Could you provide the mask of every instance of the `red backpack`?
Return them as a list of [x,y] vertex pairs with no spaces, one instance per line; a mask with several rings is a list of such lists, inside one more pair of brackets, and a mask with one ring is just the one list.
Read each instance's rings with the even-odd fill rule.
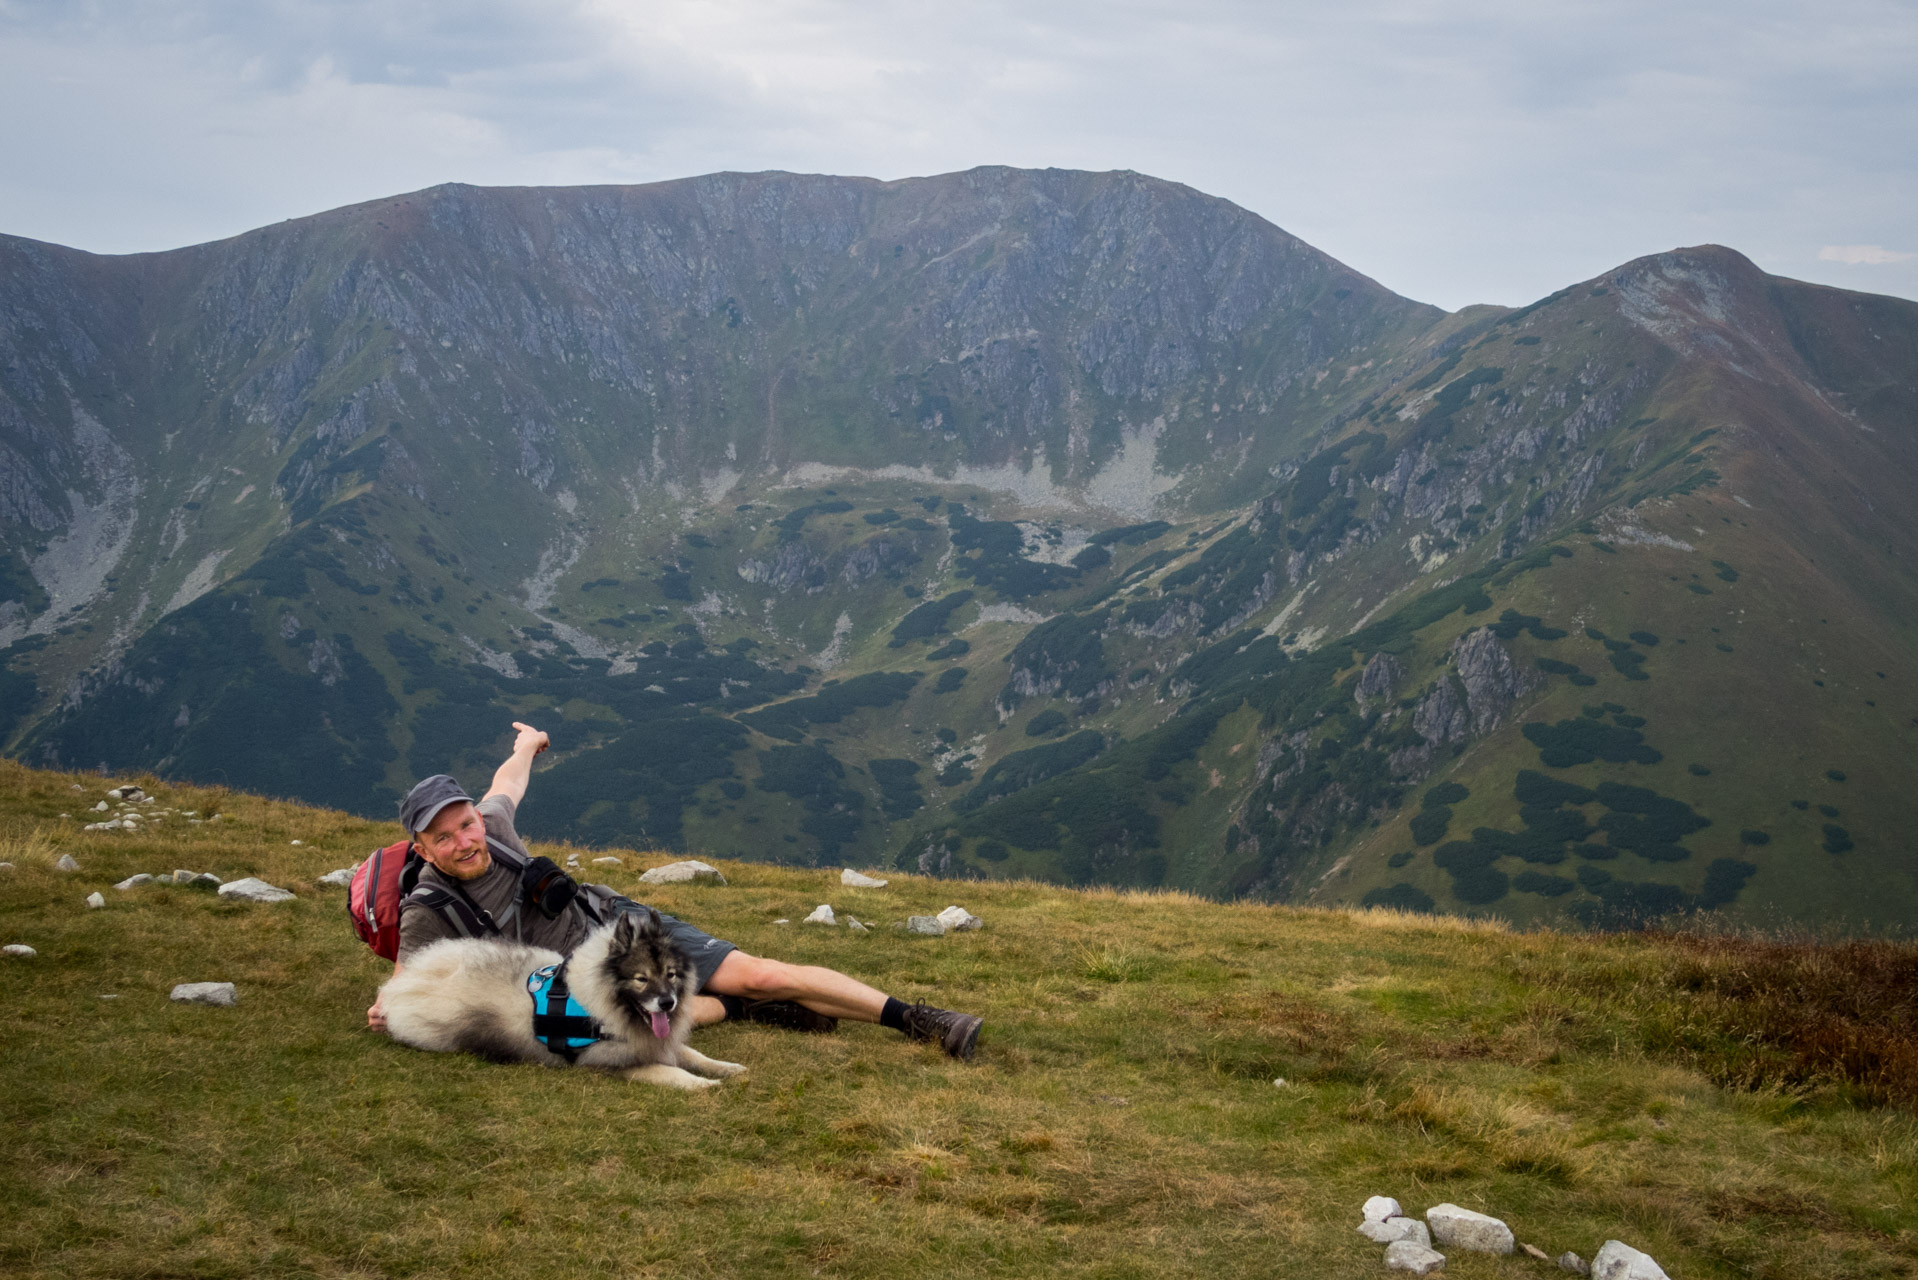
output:
[[348,910],[356,933],[376,954],[387,960],[396,960],[400,939],[400,913],[403,900],[415,887],[423,860],[413,851],[411,840],[404,840],[373,852],[355,870],[349,885]]

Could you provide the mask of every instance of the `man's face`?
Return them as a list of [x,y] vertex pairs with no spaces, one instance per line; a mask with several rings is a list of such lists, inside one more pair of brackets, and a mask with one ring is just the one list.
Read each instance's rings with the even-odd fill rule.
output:
[[439,872],[454,879],[467,880],[480,876],[491,868],[491,856],[486,841],[483,819],[473,804],[463,801],[443,807],[425,830],[416,834],[415,843],[422,857]]

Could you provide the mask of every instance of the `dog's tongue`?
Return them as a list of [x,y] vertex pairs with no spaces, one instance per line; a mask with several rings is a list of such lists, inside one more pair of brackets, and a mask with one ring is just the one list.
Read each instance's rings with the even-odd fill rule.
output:
[[671,1029],[669,1017],[665,1012],[654,1012],[650,1015],[651,1021],[651,1029],[656,1038],[666,1039],[670,1037]]

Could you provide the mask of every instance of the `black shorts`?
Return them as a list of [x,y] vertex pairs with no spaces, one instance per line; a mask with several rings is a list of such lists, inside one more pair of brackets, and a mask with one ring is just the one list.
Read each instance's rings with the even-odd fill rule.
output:
[[[698,979],[698,990],[703,992],[724,959],[738,948],[735,944],[715,938],[701,930],[669,914],[654,908],[667,928],[668,933],[674,943],[693,965]],[[638,911],[643,905],[621,895],[613,899],[614,909]]]

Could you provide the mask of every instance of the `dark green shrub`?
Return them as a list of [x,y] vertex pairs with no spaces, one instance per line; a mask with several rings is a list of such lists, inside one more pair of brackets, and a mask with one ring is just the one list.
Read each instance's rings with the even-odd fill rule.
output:
[[952,613],[973,599],[974,593],[968,589],[949,594],[937,601],[928,602],[915,608],[893,629],[890,647],[900,647],[911,640],[929,637],[944,629]]
[[1390,856],[1387,861],[1388,868],[1399,869],[1409,864],[1415,857],[1415,850],[1404,850]]
[[1631,632],[1629,636],[1630,640],[1639,645],[1647,648],[1655,647],[1660,643],[1660,639],[1656,634],[1641,630]]
[[1642,665],[1645,660],[1645,655],[1635,650],[1627,648],[1623,650],[1612,650],[1609,655],[1611,665],[1622,675],[1629,680],[1646,680],[1650,677],[1642,671]]
[[1154,521],[1147,523],[1116,527],[1093,534],[1087,541],[1092,545],[1104,547],[1117,543],[1132,546],[1138,546],[1155,539],[1170,529],[1171,525],[1164,521]]
[[1454,805],[1469,797],[1470,793],[1467,787],[1455,781],[1446,781],[1432,787],[1426,792],[1422,802],[1422,807],[1428,809],[1444,806]]
[[1102,545],[1088,545],[1073,557],[1071,562],[1074,567],[1084,571],[1094,570],[1110,563],[1112,558],[1110,551]]
[[[1564,842],[1548,835],[1528,830],[1516,833],[1481,827],[1474,829],[1472,840],[1474,847],[1491,852],[1491,857],[1514,856],[1529,862],[1549,865],[1561,862],[1565,859]],[[1579,814],[1564,814],[1583,825]]]
[[1519,874],[1512,880],[1512,886],[1518,890],[1546,897],[1557,897],[1573,891],[1576,886],[1572,879],[1527,869]]
[[1026,736],[1033,737],[1049,736],[1063,729],[1068,721],[1068,717],[1059,709],[1049,708],[1040,712],[1029,721],[1024,731]]
[[943,743],[949,746],[956,742],[957,733],[948,727],[940,727],[935,730],[935,737]]
[[868,760],[867,769],[881,789],[881,804],[887,818],[895,820],[907,817],[924,805],[923,791],[916,777],[921,767],[919,763],[909,759],[894,758]]
[[1486,905],[1499,900],[1506,896],[1509,890],[1510,882],[1506,874],[1493,868],[1488,867],[1453,874],[1453,893],[1460,901],[1474,905]]
[[970,652],[971,646],[965,639],[955,638],[926,655],[928,660],[936,661],[941,660],[948,660],[964,656]]
[[1709,776],[1712,772],[1710,768],[1700,763],[1693,762],[1687,766],[1688,771],[1692,776],[1701,777]]
[[837,723],[860,708],[883,707],[904,700],[921,677],[919,672],[872,672],[839,683],[827,682],[816,695],[789,700],[737,717],[744,723],[770,736],[796,742],[808,724]]
[[897,522],[901,518],[897,512],[889,507],[881,511],[865,513],[862,518],[866,523],[878,526]]
[[1837,825],[1828,823],[1823,826],[1824,841],[1823,846],[1827,853],[1840,854],[1848,851],[1855,847],[1854,843],[1846,829]]
[[744,797],[746,793],[746,786],[734,779],[726,779],[719,782],[719,787],[724,797],[729,800],[736,801]]
[[1582,805],[1591,803],[1597,799],[1597,793],[1587,788],[1540,773],[1534,770],[1526,769],[1519,772],[1515,778],[1514,795],[1522,805],[1555,808],[1562,805]]
[[1809,801],[1801,799],[1795,799],[1789,802],[1792,808],[1798,810],[1803,811],[1809,809]]
[[[1527,827],[1527,835],[1537,840],[1551,841],[1555,844],[1570,841],[1582,840],[1594,830],[1579,811],[1572,809],[1550,808],[1539,806],[1528,806],[1521,809],[1520,817]],[[1559,853],[1550,860],[1557,861],[1562,859],[1563,853]]]
[[1744,829],[1739,832],[1739,837],[1742,844],[1750,846],[1762,846],[1770,843],[1772,837],[1765,831],[1753,829]]
[[1710,863],[1697,904],[1701,909],[1715,909],[1729,904],[1736,900],[1748,879],[1758,871],[1756,864],[1739,859],[1719,858]]
[[1617,763],[1632,762],[1654,765],[1662,760],[1662,754],[1644,743],[1643,735],[1635,730],[1605,725],[1590,719],[1581,718],[1549,724],[1533,721],[1523,727],[1524,736],[1540,749],[1541,761],[1549,767],[1565,768],[1602,759]]
[[935,694],[945,694],[958,690],[967,678],[967,669],[960,667],[950,667],[945,669],[934,683],[933,690]]
[[1715,576],[1729,583],[1736,582],[1740,576],[1738,571],[1722,560],[1713,560],[1712,563],[1717,572]]
[[1576,870],[1575,874],[1579,883],[1589,891],[1596,892],[1613,881],[1614,877],[1610,871],[1587,864],[1581,864]]
[[1841,811],[1835,806],[1827,804],[1821,804],[1817,806],[1819,812],[1824,816],[1830,818],[1835,818],[1839,816]]
[[1431,913],[1436,905],[1430,896],[1412,885],[1400,882],[1387,888],[1377,888],[1369,891],[1360,899],[1363,907],[1381,907],[1412,912]]
[[1416,844],[1422,846],[1437,844],[1444,836],[1453,813],[1451,807],[1442,805],[1425,809],[1411,819],[1410,830]]
[[1584,629],[1584,634],[1590,639],[1601,642],[1605,642],[1608,638],[1605,633],[1594,627],[1588,626]]
[[983,840],[976,845],[974,851],[977,857],[989,862],[997,863],[1006,861],[1010,855],[1010,851],[1004,843],[994,840]]
[[1832,781],[1841,783],[1847,781],[1847,774],[1841,770],[1833,769],[1826,772],[1826,777]]
[[1547,657],[1540,657],[1534,661],[1537,668],[1550,674],[1569,676],[1575,676],[1582,673],[1578,665]]
[[941,786],[952,787],[971,780],[973,773],[964,760],[956,760],[945,767],[936,776]]
[[1619,855],[1618,850],[1607,845],[1592,843],[1580,843],[1574,846],[1574,852],[1582,859],[1590,861],[1607,861],[1616,859]]
[[1698,595],[1705,596],[1712,594],[1711,590],[1697,583],[1686,583],[1686,589],[1691,592]]
[[678,567],[670,567],[663,572],[657,580],[664,598],[672,600],[693,600],[692,577],[688,571]]
[[1588,687],[1596,685],[1597,681],[1596,677],[1582,672],[1575,672],[1567,677],[1570,684],[1580,687]]
[[955,808],[962,813],[976,810],[990,801],[1030,786],[1082,765],[1102,752],[1105,746],[1104,736],[1098,730],[1084,730],[1068,738],[1009,754],[991,765],[981,777],[979,784],[957,802]]

